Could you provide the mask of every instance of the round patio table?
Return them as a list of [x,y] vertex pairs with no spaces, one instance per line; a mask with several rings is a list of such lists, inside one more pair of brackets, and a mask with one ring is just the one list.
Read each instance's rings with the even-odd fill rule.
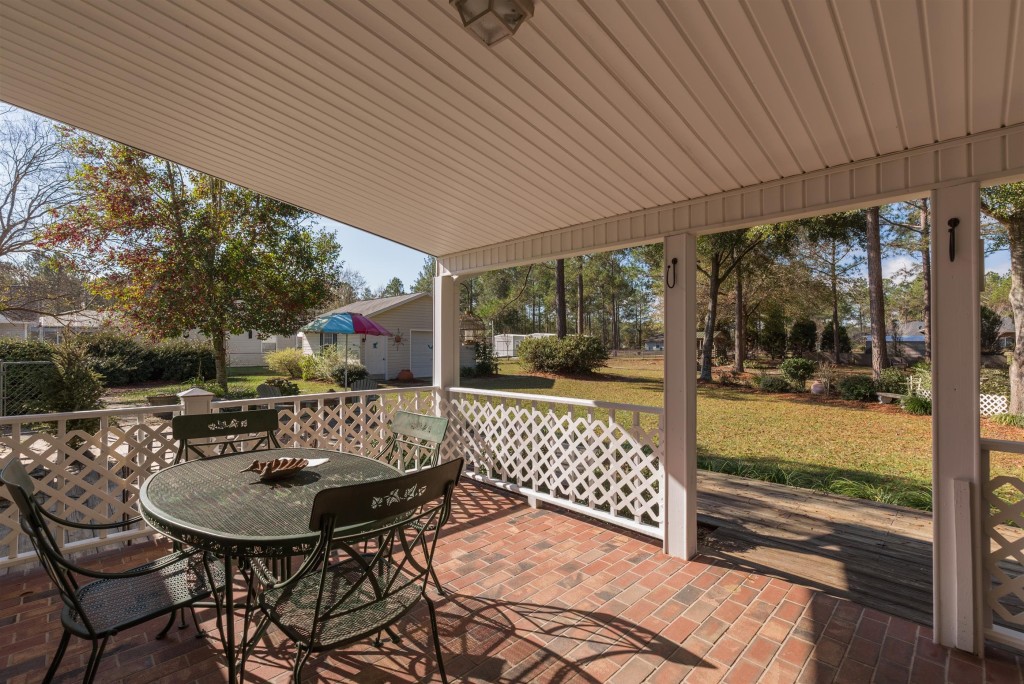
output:
[[[307,448],[282,448],[190,461],[166,468],[150,476],[140,489],[140,508],[142,516],[149,525],[172,539],[222,557],[225,565],[225,604],[229,612],[222,636],[227,657],[229,681],[236,681],[240,674],[236,656],[232,575],[232,565],[254,557],[282,558],[304,554],[315,546],[320,534],[309,529],[309,517],[316,494],[325,489],[396,477],[400,472],[385,463],[341,452]],[[256,460],[270,460],[279,457],[327,459],[326,463],[308,467],[288,479],[276,482],[261,482],[256,472],[239,472]],[[360,529],[338,529],[338,536],[356,536]],[[246,626],[250,608],[246,605]]]

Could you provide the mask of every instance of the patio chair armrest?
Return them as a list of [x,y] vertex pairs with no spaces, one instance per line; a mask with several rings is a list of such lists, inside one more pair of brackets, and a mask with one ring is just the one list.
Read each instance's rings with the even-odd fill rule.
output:
[[62,556],[52,559],[59,565],[76,574],[96,579],[122,579],[142,576],[158,572],[178,562],[184,557],[196,555],[203,553],[197,550],[190,552],[175,552],[156,561],[141,567],[121,572],[106,572],[93,570],[76,565]]
[[119,527],[126,527],[136,523],[142,521],[142,517],[138,516],[122,521],[118,521],[106,523],[85,523],[73,521],[60,517],[40,507],[38,508],[46,518],[59,525],[78,529],[93,530],[115,529]]

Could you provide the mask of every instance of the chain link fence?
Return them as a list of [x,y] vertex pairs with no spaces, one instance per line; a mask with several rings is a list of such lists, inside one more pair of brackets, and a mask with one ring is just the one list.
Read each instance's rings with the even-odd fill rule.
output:
[[43,403],[52,363],[48,361],[11,361],[9,362],[0,362],[0,416],[20,415],[41,412],[45,410]]

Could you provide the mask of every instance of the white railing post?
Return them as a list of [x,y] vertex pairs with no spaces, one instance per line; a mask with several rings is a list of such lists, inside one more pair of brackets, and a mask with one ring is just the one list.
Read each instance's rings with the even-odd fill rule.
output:
[[208,414],[212,412],[212,400],[215,395],[208,391],[194,387],[190,389],[177,394],[184,406],[183,411],[183,415]]
[[933,530],[933,618],[936,643],[976,653],[982,645],[980,584],[981,544],[974,531],[972,499],[977,501],[981,491],[979,428],[980,281],[983,255],[980,239],[979,184],[969,183],[935,190],[932,194],[932,330]]
[[664,407],[664,456],[662,464],[664,475],[664,548],[667,554],[689,559],[695,555],[697,536],[696,513],[697,480],[696,473],[696,375],[694,366],[696,355],[696,240],[694,235],[675,235],[665,239],[664,256],[667,269],[664,299],[665,359]]

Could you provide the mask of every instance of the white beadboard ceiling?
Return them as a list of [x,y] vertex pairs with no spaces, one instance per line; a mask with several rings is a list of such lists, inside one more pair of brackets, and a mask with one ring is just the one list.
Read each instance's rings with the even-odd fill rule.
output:
[[0,99],[170,159],[432,254],[447,255],[609,217],[772,181],[1024,122],[1024,13],[1021,0],[540,0],[534,16],[513,39],[488,49],[463,30],[447,0],[0,0]]

